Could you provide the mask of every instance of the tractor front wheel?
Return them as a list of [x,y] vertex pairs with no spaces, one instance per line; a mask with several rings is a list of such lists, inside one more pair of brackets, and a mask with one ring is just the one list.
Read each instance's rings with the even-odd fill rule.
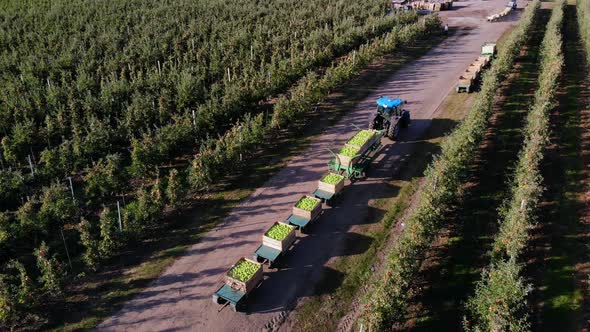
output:
[[389,128],[388,126],[387,136],[393,140],[397,140],[399,133],[399,125],[397,124],[390,123]]
[[378,115],[379,114],[373,113],[369,115],[368,122],[368,129],[375,129],[376,125],[376,119]]

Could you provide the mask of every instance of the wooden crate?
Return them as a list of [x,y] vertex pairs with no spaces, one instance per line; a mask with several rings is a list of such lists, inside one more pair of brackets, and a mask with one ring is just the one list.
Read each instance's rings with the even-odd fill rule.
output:
[[468,77],[460,76],[459,83],[459,85],[471,85],[473,83],[473,79],[472,77]]
[[300,200],[306,197],[313,198],[313,199],[318,201],[318,202],[312,211],[309,211],[301,209],[296,207],[296,203],[293,207],[292,214],[310,220],[314,220],[321,211],[321,202],[317,198],[310,196],[304,195]]
[[358,146],[353,144],[347,143],[344,144],[347,146],[356,148],[359,150],[358,154],[363,154],[368,148],[374,144],[377,136],[376,132],[373,132],[373,136],[366,141],[362,146]]
[[272,225],[278,224],[282,224],[287,226],[291,228],[291,232],[281,241],[273,239],[265,235],[263,235],[262,241],[263,245],[282,251],[288,249],[295,240],[296,236],[296,227],[280,222],[276,222]]
[[478,57],[478,58],[476,62],[479,63],[481,63],[483,68],[484,67],[487,66],[490,60],[490,57],[488,56],[482,56]]
[[353,160],[354,157],[344,156],[346,155],[337,154],[338,157],[342,166],[347,167],[351,167],[359,161],[360,157],[357,157],[357,158]]
[[318,182],[318,189],[335,194],[339,193],[343,188],[344,186],[344,178],[343,176],[342,180],[335,184],[330,184],[323,182],[320,179]]
[[228,271],[225,276],[225,283],[229,286],[237,290],[245,292],[246,294],[256,287],[263,277],[262,265],[259,263],[244,257],[239,260],[232,267],[244,260],[254,263],[259,266],[257,272],[247,281],[243,282],[230,276]]

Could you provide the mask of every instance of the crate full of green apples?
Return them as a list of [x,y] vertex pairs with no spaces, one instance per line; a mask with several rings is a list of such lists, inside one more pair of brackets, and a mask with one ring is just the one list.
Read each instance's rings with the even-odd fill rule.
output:
[[314,220],[318,216],[321,211],[321,200],[315,197],[304,195],[293,207],[292,214],[310,220]]
[[360,154],[364,153],[370,146],[374,144],[375,140],[377,137],[377,131],[369,129],[365,129],[358,132],[350,139],[346,142],[345,146],[348,146],[357,149]]
[[296,236],[296,229],[294,226],[284,223],[280,222],[276,222],[264,233],[262,241],[263,245],[282,251],[287,250],[295,240]]
[[345,167],[350,167],[357,163],[359,159],[360,158],[354,158],[355,156],[360,155],[360,153],[359,149],[351,146],[347,145],[340,149],[341,150],[337,153],[340,164]]
[[323,177],[318,181],[318,189],[327,192],[334,194],[339,193],[343,189],[344,185],[344,176],[337,174],[333,173],[329,173]]
[[241,258],[227,273],[225,277],[225,283],[232,288],[246,293],[246,294],[256,287],[263,277],[262,264],[256,262],[247,258]]

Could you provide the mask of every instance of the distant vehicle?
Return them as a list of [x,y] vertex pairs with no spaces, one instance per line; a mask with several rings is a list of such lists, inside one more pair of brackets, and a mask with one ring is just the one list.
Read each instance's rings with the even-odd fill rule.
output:
[[496,44],[487,42],[482,45],[481,54],[465,71],[459,78],[459,81],[456,87],[456,92],[463,92],[470,93],[473,89],[474,85],[477,83],[481,76],[481,72],[487,67],[496,53]]
[[517,7],[517,5],[516,1],[510,1],[506,6],[506,8],[516,9]]

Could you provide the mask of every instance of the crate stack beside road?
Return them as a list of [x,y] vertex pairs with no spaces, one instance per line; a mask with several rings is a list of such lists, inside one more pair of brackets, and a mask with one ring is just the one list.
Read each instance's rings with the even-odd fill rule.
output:
[[464,92],[468,93],[472,92],[475,87],[479,81],[481,77],[482,71],[487,68],[490,63],[496,52],[496,43],[485,43],[482,47],[481,55],[471,64],[467,68],[459,78],[459,81],[456,86],[456,92]]
[[391,8],[395,10],[416,10],[439,11],[449,10],[452,8],[453,2],[452,0],[422,0],[418,1],[400,0],[391,0]]
[[488,16],[486,21],[492,22],[496,21],[503,17],[504,17],[509,14],[514,10],[517,8],[516,1],[509,1],[505,7],[502,12]]

